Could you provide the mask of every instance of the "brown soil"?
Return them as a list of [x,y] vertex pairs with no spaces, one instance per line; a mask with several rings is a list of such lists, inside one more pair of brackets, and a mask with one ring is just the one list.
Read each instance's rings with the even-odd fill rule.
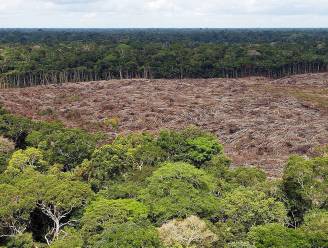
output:
[[272,176],[280,176],[282,167],[289,155],[294,154],[308,155],[313,154],[315,148],[328,144],[328,74],[310,74],[290,77],[277,80],[272,80],[264,78],[218,79],[151,80],[118,80],[106,82],[73,83],[60,86],[56,85],[34,87],[30,88],[4,90],[0,92],[0,102],[13,113],[44,120],[57,119],[72,127],[80,127],[92,131],[104,130],[109,133],[113,133],[112,129],[103,123],[106,118],[118,117],[120,121],[119,131],[151,130],[155,131],[161,128],[181,128],[188,125],[193,124],[215,133],[225,145],[226,153],[233,159],[234,165],[256,165],[264,169]]

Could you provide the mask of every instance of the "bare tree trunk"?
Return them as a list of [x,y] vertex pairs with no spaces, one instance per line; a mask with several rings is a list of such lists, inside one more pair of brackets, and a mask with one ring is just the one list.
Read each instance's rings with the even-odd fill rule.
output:
[[51,229],[45,236],[46,241],[49,246],[53,241],[57,240],[61,232],[65,232],[61,229],[68,225],[72,225],[74,221],[69,221],[62,223],[60,222],[71,213],[72,209],[65,211],[59,210],[56,206],[48,205],[44,203],[39,203],[38,205],[43,213],[51,219],[53,223],[53,227]]

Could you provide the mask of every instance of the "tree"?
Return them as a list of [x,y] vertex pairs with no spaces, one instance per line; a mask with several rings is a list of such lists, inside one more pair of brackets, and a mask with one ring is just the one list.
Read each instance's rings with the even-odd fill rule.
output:
[[304,223],[300,228],[305,234],[310,243],[312,248],[315,248],[328,247],[328,211],[326,210],[316,210],[316,209],[307,213],[304,218]]
[[48,165],[44,158],[43,152],[39,149],[32,147],[30,147],[25,150],[19,150],[14,152],[10,160],[9,161],[7,170],[17,171],[20,172],[24,171],[27,167],[32,168],[39,171],[44,171],[46,170]]
[[285,223],[287,217],[285,208],[283,203],[276,201],[276,199],[266,196],[265,193],[247,188],[240,187],[226,194],[220,199],[219,204],[220,209],[217,216],[218,224],[219,225],[223,223],[231,228],[231,232],[237,236],[235,237],[242,237],[250,230],[252,226],[270,223]]
[[29,248],[34,247],[35,243],[34,244],[33,238],[31,233],[23,233],[21,234],[17,234],[17,235],[10,238],[6,245],[7,248]]
[[80,233],[76,230],[72,228],[64,228],[65,235],[62,235],[49,246],[52,248],[62,248],[71,247],[78,248],[83,247],[83,241],[81,233]]
[[328,172],[327,168],[328,164],[328,157],[320,157],[312,159],[307,159],[297,156],[293,156],[288,161],[284,169],[282,187],[288,201],[289,214],[293,222],[292,225],[297,226],[302,222],[304,213],[310,209],[328,207],[328,202],[327,188],[328,182]]
[[266,175],[264,171],[256,168],[247,168],[239,167],[230,171],[229,175],[228,176],[228,181],[239,186],[250,187],[255,186],[266,181]]
[[260,226],[254,226],[250,231],[248,235],[248,240],[258,248],[269,248],[273,247],[278,248],[286,248],[284,247],[293,248],[310,248],[311,245],[302,234],[302,233],[295,229],[287,228],[280,224],[273,223]]
[[79,168],[79,174],[84,174],[84,178],[87,177],[92,183],[96,184],[98,188],[108,183],[108,180],[120,178],[123,174],[131,173],[144,170],[144,167],[150,167],[158,164],[166,159],[166,153],[156,144],[154,135],[146,133],[136,133],[134,134],[118,136],[111,144],[103,146],[95,150],[89,163],[85,161]]
[[145,132],[140,133],[134,133],[127,135],[123,136],[123,135],[117,137],[113,143],[116,144],[120,144],[127,148],[127,154],[130,156],[132,165],[130,166],[137,169],[142,170],[143,166],[154,166],[161,162],[163,162],[166,160],[167,156],[166,152],[157,144],[155,135]]
[[1,173],[6,169],[7,163],[8,162],[11,155],[15,148],[15,144],[11,141],[1,136],[0,137],[0,173]]
[[79,164],[85,159],[89,159],[95,148],[96,144],[96,137],[83,131],[76,129],[68,129],[66,130],[60,130],[51,132],[49,135],[45,135],[38,145],[38,147],[44,151],[46,157],[50,164],[59,163],[63,164],[66,170],[70,170],[74,168]]
[[209,217],[215,212],[217,205],[217,200],[215,196],[215,179],[213,178],[204,171],[186,163],[179,162],[177,163],[166,163],[156,170],[148,180],[146,188],[141,193],[139,197],[144,203],[150,207],[150,216],[158,225],[162,224],[166,221],[175,218],[183,218],[195,214],[199,214],[200,216]]
[[145,222],[147,218],[148,214],[148,210],[146,206],[139,202],[133,199],[124,199],[110,200],[102,198],[98,198],[98,199],[90,203],[90,205],[86,208],[83,216],[81,221],[82,225],[82,232],[85,239],[88,244],[93,245],[102,235],[102,233],[115,224],[121,224],[129,222],[140,223]]
[[224,154],[220,154],[212,157],[210,161],[205,162],[203,166],[207,172],[213,175],[217,178],[221,179],[225,179],[228,177],[230,169],[229,171],[229,169],[232,161],[226,156]]
[[60,234],[64,233],[63,228],[66,226],[71,226],[76,224],[76,220],[70,218],[74,212],[82,208],[88,201],[92,194],[90,187],[86,184],[78,181],[73,181],[70,176],[63,173],[51,174],[47,175],[37,174],[33,177],[31,176],[19,181],[19,188],[27,195],[31,195],[36,197],[36,205],[41,212],[51,220],[52,225],[44,237],[48,245],[59,238]]
[[0,133],[2,136],[11,140],[15,143],[15,148],[25,148],[26,144],[25,139],[28,134],[34,126],[29,119],[21,117],[17,117],[10,114],[5,113],[5,114],[0,115]]
[[202,220],[196,216],[192,216],[180,221],[175,219],[168,222],[164,224],[158,229],[160,237],[163,243],[168,247],[180,246],[188,248],[189,247],[213,247],[213,246],[217,240],[217,236],[208,228],[206,222]]
[[231,242],[226,245],[225,248],[256,248],[256,247],[248,242],[242,241],[239,241],[235,242]]
[[127,147],[121,144],[111,144],[109,145],[105,145],[95,150],[92,156],[90,166],[90,177],[98,181],[99,186],[100,185],[107,181],[116,177],[120,175],[131,167],[131,159],[127,152]]
[[17,235],[21,235],[28,227],[30,214],[36,206],[36,199],[25,194],[18,188],[13,185],[4,184],[0,184],[0,237],[13,237]]
[[223,147],[218,141],[216,137],[208,133],[202,131],[194,127],[190,127],[180,131],[173,131],[165,130],[161,131],[157,140],[157,144],[168,154],[168,159],[174,161],[182,161],[186,162],[191,163],[198,167],[202,167],[205,162],[209,161],[216,155],[223,155]]
[[108,227],[101,236],[101,239],[95,243],[93,247],[98,248],[104,248],[102,247],[111,248],[158,248],[162,247],[158,234],[156,229],[150,225],[145,225],[139,224],[132,222],[126,222],[119,224],[114,224]]

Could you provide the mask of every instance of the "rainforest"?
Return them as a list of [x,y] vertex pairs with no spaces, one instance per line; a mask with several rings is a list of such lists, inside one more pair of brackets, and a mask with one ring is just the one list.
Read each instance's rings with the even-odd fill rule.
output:
[[141,78],[207,78],[224,77],[233,78],[249,76],[262,76],[274,78],[303,73],[327,72],[328,31],[324,29],[239,29],[233,30],[217,29],[87,29],[0,29],[0,84],[2,88],[27,86],[44,84],[118,79]]
[[63,29],[34,29],[0,29],[0,247],[7,248],[245,248],[328,248],[328,29]]

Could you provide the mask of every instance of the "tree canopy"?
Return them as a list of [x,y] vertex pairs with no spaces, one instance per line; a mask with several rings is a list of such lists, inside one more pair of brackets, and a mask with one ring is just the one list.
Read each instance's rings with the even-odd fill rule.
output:
[[44,84],[131,78],[198,78],[259,76],[278,77],[295,74],[327,71],[327,48],[328,34],[327,30],[305,29],[292,30],[278,29],[248,29],[244,30],[204,29],[121,29],[81,30],[77,29],[63,30],[58,29],[48,30],[21,30],[0,30],[0,87],[22,87]]
[[11,115],[5,111],[0,111],[0,149],[7,159],[1,160],[0,183],[0,245],[6,247],[50,247],[54,248],[75,247],[140,247],[181,247],[264,248],[281,247],[320,248],[327,246],[328,237],[327,173],[328,163],[327,154],[312,158],[293,156],[286,163],[282,178],[271,179],[261,170],[255,167],[231,167],[231,161],[225,154],[222,146],[215,136],[194,127],[188,127],[182,130],[163,130],[157,133],[132,133],[125,135],[118,135],[111,142],[97,142],[102,135],[88,133],[82,130],[66,128],[59,123],[45,123]]

